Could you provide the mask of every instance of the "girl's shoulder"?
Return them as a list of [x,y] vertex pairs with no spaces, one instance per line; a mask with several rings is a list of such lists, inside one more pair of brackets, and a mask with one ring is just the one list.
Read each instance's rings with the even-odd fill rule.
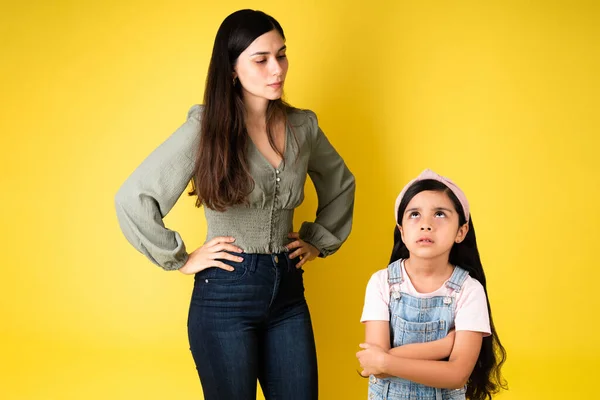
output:
[[464,283],[461,291],[464,294],[475,292],[481,293],[485,293],[485,291],[482,284],[477,280],[469,275],[466,279]]
[[468,276],[457,295],[458,306],[461,307],[466,304],[475,302],[476,303],[487,303],[487,298],[484,287],[479,281],[472,277]]
[[372,274],[369,280],[368,285],[368,286],[375,287],[381,289],[387,289],[389,288],[388,281],[388,270],[387,268],[376,271]]

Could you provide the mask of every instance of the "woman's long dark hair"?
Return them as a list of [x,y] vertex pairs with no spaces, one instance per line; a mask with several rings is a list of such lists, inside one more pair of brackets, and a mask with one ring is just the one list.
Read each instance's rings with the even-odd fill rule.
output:
[[[507,384],[501,373],[501,368],[506,359],[506,352],[500,341],[493,322],[489,298],[487,303],[490,320],[491,331],[492,335],[483,338],[482,347],[476,364],[467,383],[467,390],[466,397],[473,400],[491,399],[493,394],[502,389],[507,389]],[[469,218],[469,230],[464,240],[460,243],[454,243],[449,256],[449,262],[468,271],[469,275],[481,283],[487,295],[486,279],[477,247],[475,231],[473,225],[472,218]],[[465,225],[466,219],[461,203],[451,190],[442,183],[434,180],[423,180],[415,183],[407,190],[400,204],[397,215],[401,225],[404,213],[410,201],[414,196],[423,191],[436,191],[446,193],[453,203],[456,211],[459,215],[459,226]],[[390,263],[400,259],[409,259],[409,252],[401,237],[399,229],[395,226],[394,235],[394,245],[390,259]]]
[[[204,205],[215,210],[222,211],[233,205],[246,203],[248,194],[253,190],[254,181],[250,175],[246,153],[249,138],[247,133],[245,121],[245,110],[239,80],[233,80],[234,68],[239,55],[258,37],[275,29],[285,41],[283,29],[274,18],[260,11],[250,10],[240,10],[228,16],[218,29],[209,66],[204,97],[204,107],[201,122],[201,137],[196,159],[192,182],[193,186],[192,194],[197,196],[196,206]],[[290,107],[280,98],[269,102],[266,114],[266,124],[269,143],[279,156],[284,157],[274,143],[274,127],[278,124],[287,124],[287,111]]]

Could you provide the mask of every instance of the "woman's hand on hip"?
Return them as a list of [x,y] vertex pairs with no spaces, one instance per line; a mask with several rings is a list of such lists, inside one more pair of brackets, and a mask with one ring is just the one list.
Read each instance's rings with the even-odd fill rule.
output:
[[289,252],[295,249],[289,256],[290,260],[296,257],[300,257],[300,260],[295,267],[299,268],[303,266],[307,261],[311,261],[315,259],[321,252],[315,247],[299,238],[299,234],[297,232],[293,232],[288,234],[288,238],[296,240],[286,246]]
[[189,275],[194,274],[208,268],[215,267],[233,272],[234,268],[218,260],[228,260],[234,262],[241,262],[244,258],[228,253],[229,252],[243,253],[243,250],[232,244],[236,239],[232,237],[216,237],[194,251],[190,253],[187,261],[179,270],[181,273]]

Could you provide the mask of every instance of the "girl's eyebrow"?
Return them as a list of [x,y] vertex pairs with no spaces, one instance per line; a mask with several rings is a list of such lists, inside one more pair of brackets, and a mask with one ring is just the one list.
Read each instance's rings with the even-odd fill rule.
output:
[[[443,207],[435,207],[431,210],[438,211],[444,211],[452,213],[453,212],[452,209],[450,209]],[[408,209],[405,212],[405,214],[411,212],[416,211],[420,211],[420,208],[414,208],[416,207]]]

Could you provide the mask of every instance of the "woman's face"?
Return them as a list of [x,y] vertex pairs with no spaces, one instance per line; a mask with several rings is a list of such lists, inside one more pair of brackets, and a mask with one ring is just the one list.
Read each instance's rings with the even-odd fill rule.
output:
[[253,42],[241,53],[236,62],[234,69],[234,78],[237,78],[242,87],[244,99],[257,98],[269,100],[275,100],[281,98],[283,91],[283,87],[288,68],[288,61],[286,55],[286,48],[284,40],[277,30],[272,30],[260,36]]

